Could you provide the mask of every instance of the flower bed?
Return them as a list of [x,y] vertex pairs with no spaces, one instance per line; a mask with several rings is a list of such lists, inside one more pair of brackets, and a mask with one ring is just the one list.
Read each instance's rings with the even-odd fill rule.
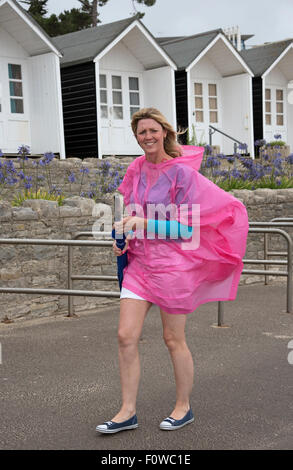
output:
[[18,150],[18,158],[14,159],[7,159],[0,150],[0,198],[10,201],[15,206],[19,206],[27,199],[45,199],[53,201],[57,201],[59,205],[62,205],[65,196],[79,196],[89,198],[95,201],[102,201],[106,198],[114,193],[121,182],[127,167],[126,163],[113,162],[108,160],[90,159],[86,161],[76,158],[72,158],[65,160],[58,160],[52,152],[46,152],[42,158],[35,159],[29,157],[30,151],[27,146],[21,146]]
[[[21,206],[26,199],[45,199],[58,202],[62,206],[65,197],[72,196],[80,196],[92,199],[96,202],[103,202],[116,191],[122,180],[128,165],[132,161],[132,157],[126,157],[119,161],[115,159],[85,159],[72,158],[65,160],[57,160],[52,152],[45,153],[43,157],[38,159],[29,158],[30,148],[24,145],[18,149],[18,156],[17,160],[7,159],[0,150],[0,198],[10,201],[15,206]],[[205,157],[200,168],[200,172],[224,190],[245,189],[254,190],[260,188],[280,189],[293,188],[293,154],[284,157],[280,151],[281,145],[275,145],[268,148],[268,153],[264,153],[264,148],[265,141],[257,141],[256,145],[262,149],[261,160],[253,159],[240,152],[246,150],[243,143],[239,148],[239,153],[228,156],[219,153],[215,155],[209,146],[205,146]],[[280,139],[281,136],[274,136]]]

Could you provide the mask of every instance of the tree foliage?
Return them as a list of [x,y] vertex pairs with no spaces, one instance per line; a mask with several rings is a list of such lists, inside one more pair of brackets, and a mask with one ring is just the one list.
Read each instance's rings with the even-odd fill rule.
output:
[[157,0],[132,0],[132,3],[135,14],[140,18],[143,18],[145,14],[137,10],[136,5],[136,3],[146,6],[151,6],[155,5],[156,1]]
[[21,0],[21,4],[22,3],[29,5],[29,7],[28,12],[33,16],[41,16],[41,17],[47,14],[47,8],[46,8],[48,0]]
[[[51,37],[61,35],[91,27],[96,27],[98,23],[102,23],[99,19],[99,8],[107,4],[109,0],[78,0],[81,4],[81,8],[73,8],[70,10],[65,10],[57,16],[56,14],[52,14],[48,17],[46,17],[48,11],[47,6],[48,0],[20,0],[20,2],[29,5],[28,12]],[[145,14],[137,10],[136,4],[147,6],[153,6],[156,2],[156,0],[131,0],[135,14],[141,19]]]
[[91,20],[91,26],[95,27],[100,21],[98,18],[99,15],[98,8],[103,6],[110,0],[91,0],[93,1],[87,0],[79,0],[79,1],[82,5],[82,11],[87,13],[90,16]]

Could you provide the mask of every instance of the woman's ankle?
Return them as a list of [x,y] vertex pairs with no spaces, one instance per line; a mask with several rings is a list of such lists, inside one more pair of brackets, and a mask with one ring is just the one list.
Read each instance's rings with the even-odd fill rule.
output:
[[126,421],[126,420],[131,418],[132,417],[136,414],[136,409],[133,407],[124,407],[122,406],[118,413],[111,419],[115,421],[118,420],[118,422]]

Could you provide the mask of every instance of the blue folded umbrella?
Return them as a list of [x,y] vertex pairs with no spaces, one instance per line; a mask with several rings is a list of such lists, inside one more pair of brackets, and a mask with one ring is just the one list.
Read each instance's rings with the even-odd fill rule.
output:
[[[117,272],[119,284],[120,292],[122,288],[123,272],[124,269],[127,265],[127,251],[122,255],[117,257]],[[121,234],[117,234],[117,238],[116,236],[115,229],[113,229],[112,232],[112,238],[116,240],[116,246],[123,250],[125,246],[125,241],[126,237],[124,233],[123,234],[123,238],[121,238]]]

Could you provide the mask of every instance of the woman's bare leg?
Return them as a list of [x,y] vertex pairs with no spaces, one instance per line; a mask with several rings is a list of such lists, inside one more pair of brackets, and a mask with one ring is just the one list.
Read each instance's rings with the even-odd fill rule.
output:
[[138,346],[145,317],[152,304],[149,301],[124,298],[120,300],[120,317],[118,333],[120,376],[122,395],[122,405],[120,411],[111,419],[116,422],[122,422],[132,417],[136,412],[136,401],[140,376],[140,364]]
[[193,359],[190,351],[186,343],[185,334],[186,315],[179,315],[169,314],[160,309],[161,316],[163,327],[164,340],[170,353],[173,365],[176,385],[176,403],[171,415],[174,419],[181,419],[186,414],[190,407],[190,396],[193,384],[194,372]]

